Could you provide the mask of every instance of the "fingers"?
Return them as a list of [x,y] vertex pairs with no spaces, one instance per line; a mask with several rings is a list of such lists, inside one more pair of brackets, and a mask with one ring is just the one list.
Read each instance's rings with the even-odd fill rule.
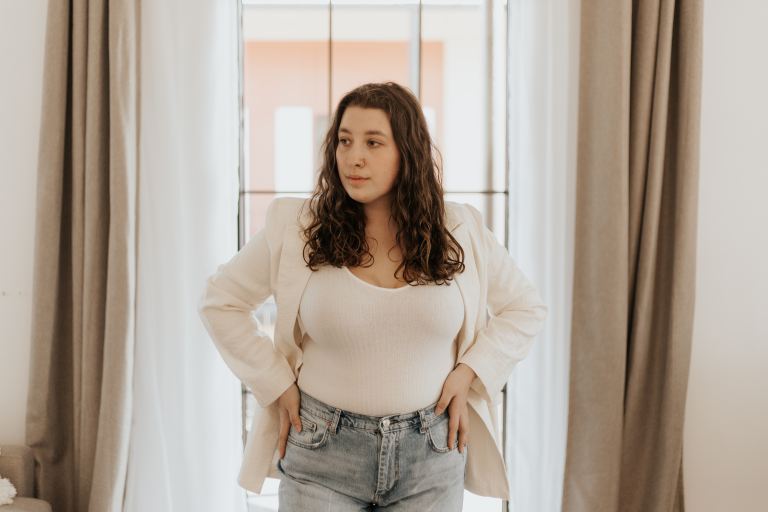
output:
[[281,410],[281,417],[278,441],[279,454],[281,459],[284,458],[289,428],[290,424],[287,420],[286,416]]
[[291,425],[299,433],[302,429],[302,425],[299,412],[300,406],[297,404],[286,409],[280,409],[280,427],[278,439],[278,444],[280,459],[284,458],[287,444],[287,440]]
[[469,427],[468,415],[465,410],[461,413],[449,418],[448,441],[448,445],[451,450],[456,446],[455,441],[458,433],[458,450],[462,454],[468,441]]
[[456,437],[457,432],[459,428],[459,424],[460,416],[456,414],[452,415],[449,420],[448,441],[448,448],[453,449],[455,445],[454,441]]
[[460,427],[458,440],[459,450],[460,453],[463,453],[466,448],[468,436],[468,429],[464,428],[465,429],[462,429]]
[[302,428],[299,412],[299,407],[297,406],[289,411],[290,418],[290,422],[293,426],[296,431],[301,432],[301,426]]

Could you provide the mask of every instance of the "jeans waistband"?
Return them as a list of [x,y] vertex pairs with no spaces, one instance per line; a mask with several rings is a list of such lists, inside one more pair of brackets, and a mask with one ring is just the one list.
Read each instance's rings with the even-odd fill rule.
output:
[[300,407],[319,417],[323,418],[335,431],[342,417],[346,422],[357,428],[373,430],[381,430],[382,432],[393,431],[409,428],[415,425],[419,425],[421,430],[425,431],[431,424],[448,415],[447,408],[439,416],[434,413],[437,401],[423,408],[411,412],[381,416],[370,416],[344,410],[330,405],[318,399],[299,389],[301,401]]

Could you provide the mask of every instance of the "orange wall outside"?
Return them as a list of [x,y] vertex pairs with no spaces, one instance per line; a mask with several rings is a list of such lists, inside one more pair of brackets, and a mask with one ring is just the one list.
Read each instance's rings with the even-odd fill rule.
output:
[[[244,47],[244,102],[249,111],[250,136],[249,189],[274,190],[274,113],[277,107],[288,105],[310,106],[316,115],[328,116],[328,96],[329,48],[327,42],[315,41],[279,42],[246,41]],[[333,43],[333,80],[332,103],[334,108],[345,93],[364,82],[391,81],[409,87],[408,66],[409,44],[401,41],[384,42],[344,41]],[[422,47],[422,104],[435,109],[436,123],[435,139],[439,148],[442,137],[443,87],[443,46],[441,42],[423,42]],[[251,226],[249,236],[261,227],[268,202],[274,197],[270,194],[257,194],[248,198]],[[321,163],[316,153],[314,164],[315,171]]]

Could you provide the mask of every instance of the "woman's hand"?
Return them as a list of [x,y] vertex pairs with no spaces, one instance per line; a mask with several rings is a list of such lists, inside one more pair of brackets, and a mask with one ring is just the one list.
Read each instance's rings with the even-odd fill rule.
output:
[[458,440],[459,452],[463,452],[469,432],[469,414],[467,408],[467,397],[470,386],[476,375],[472,368],[461,362],[448,376],[444,383],[441,396],[435,409],[435,414],[441,414],[447,407],[449,415],[448,446],[453,449],[454,445],[453,441],[458,429]]
[[284,458],[287,440],[291,424],[293,424],[294,428],[300,432],[302,427],[299,414],[300,404],[300,396],[299,389],[295,382],[284,392],[283,392],[277,400],[277,405],[280,417],[280,427],[278,439],[278,446],[281,459]]

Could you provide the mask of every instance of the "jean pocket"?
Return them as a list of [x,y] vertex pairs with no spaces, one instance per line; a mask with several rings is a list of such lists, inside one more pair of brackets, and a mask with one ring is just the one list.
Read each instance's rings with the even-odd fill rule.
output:
[[451,451],[452,448],[448,445],[448,440],[449,418],[446,412],[444,417],[431,424],[427,430],[427,435],[431,449],[439,453],[445,453]]
[[328,439],[329,431],[329,424],[323,419],[312,415],[302,408],[299,415],[301,420],[302,428],[300,432],[295,429],[292,423],[290,426],[287,441],[294,445],[308,449],[317,449],[325,445]]

